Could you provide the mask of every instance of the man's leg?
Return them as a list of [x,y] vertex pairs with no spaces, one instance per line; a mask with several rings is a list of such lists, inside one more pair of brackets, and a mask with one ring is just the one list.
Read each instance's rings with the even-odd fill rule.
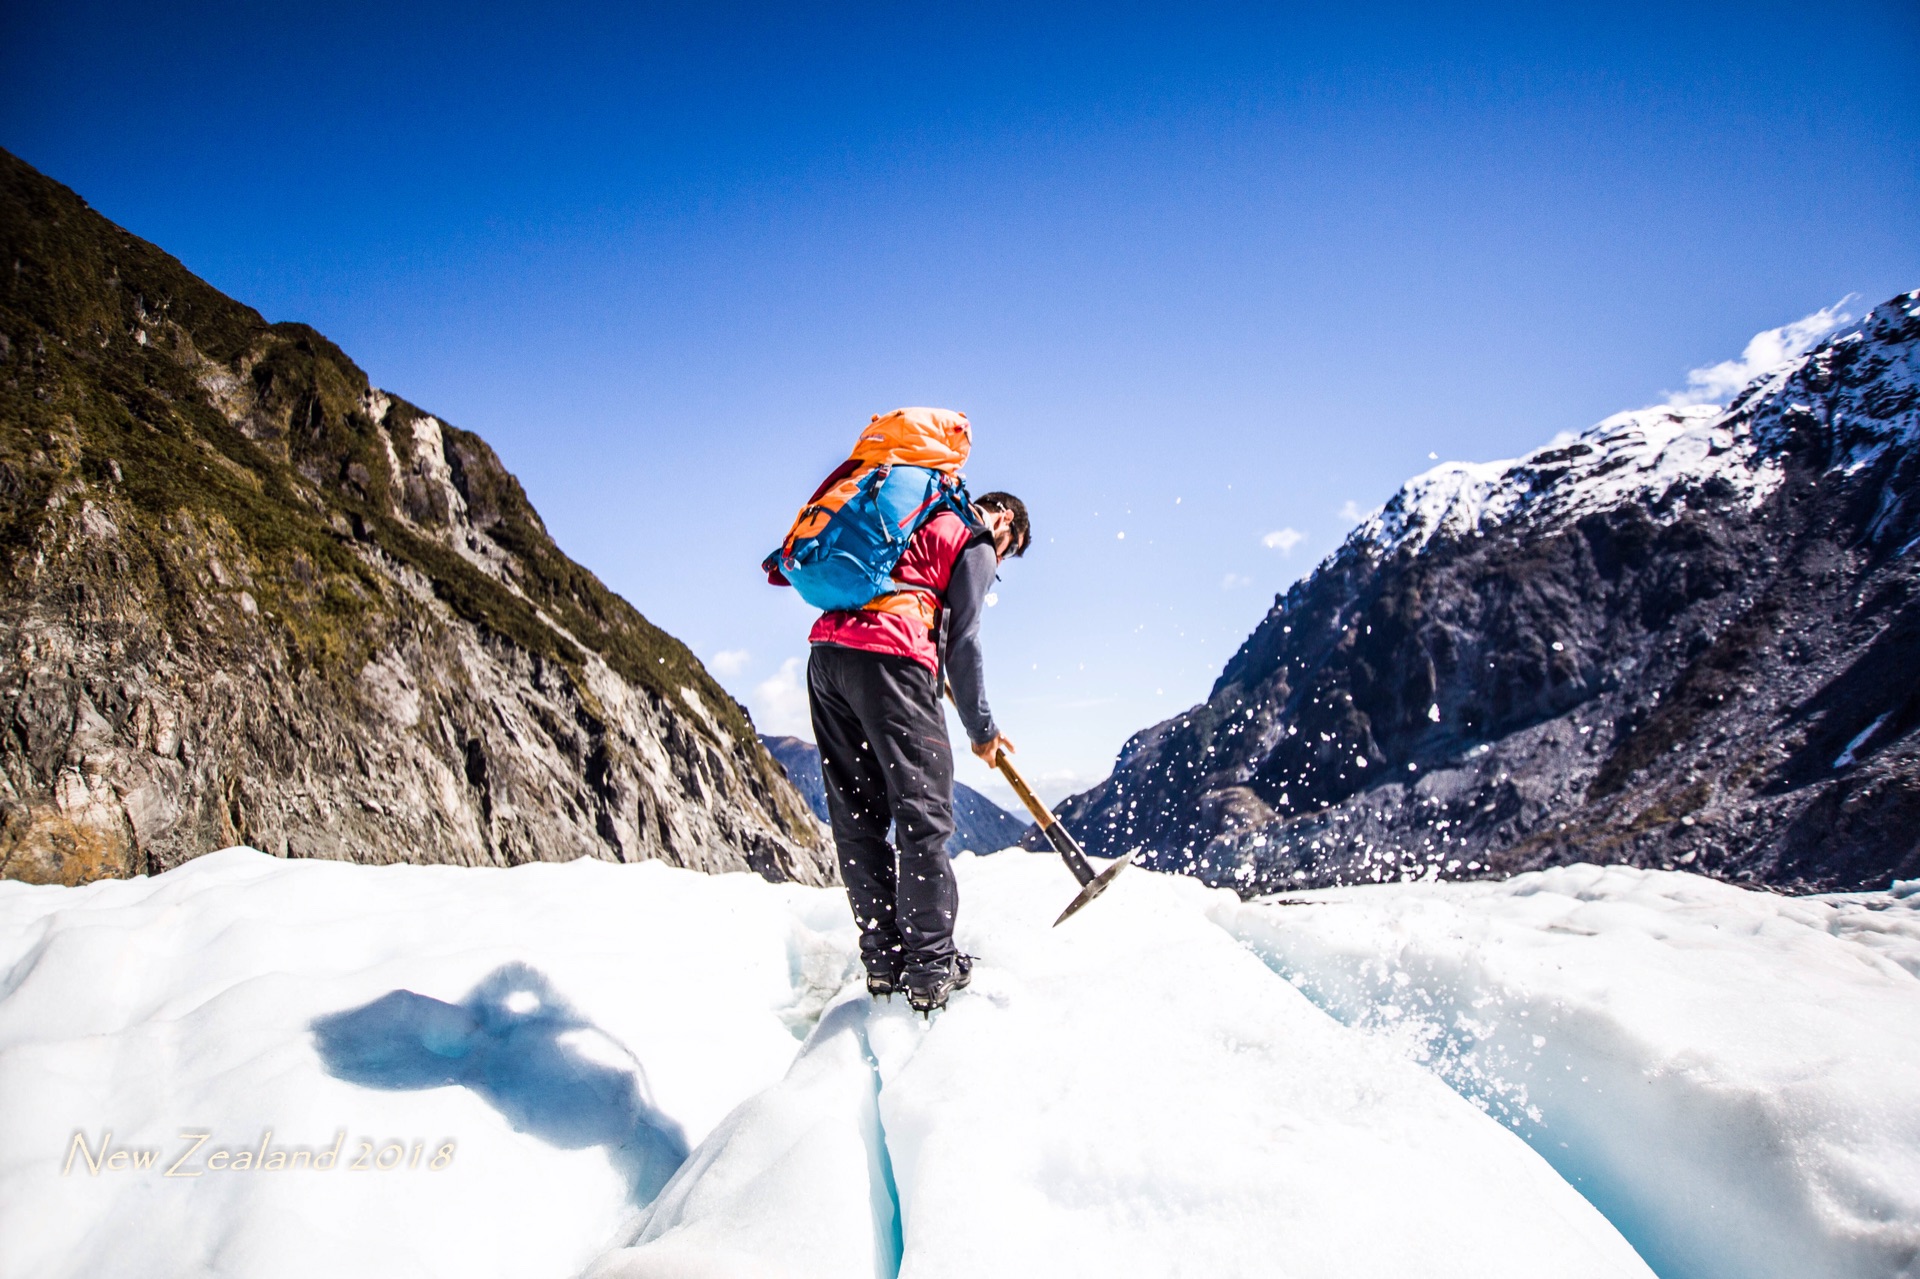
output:
[[946,970],[956,951],[952,937],[957,906],[957,887],[946,845],[954,829],[952,810],[953,759],[945,720],[939,703],[933,673],[909,659],[854,652],[863,669],[853,700],[883,777],[898,848],[898,874],[894,916],[905,951],[906,972]]
[[809,662],[809,700],[839,864],[853,914],[859,926],[862,959],[869,972],[897,975],[902,965],[902,944],[895,918],[897,887],[894,851],[886,839],[891,816],[886,783],[860,715],[843,690],[850,673],[857,684],[864,672],[848,670],[850,650],[825,645],[813,649]]

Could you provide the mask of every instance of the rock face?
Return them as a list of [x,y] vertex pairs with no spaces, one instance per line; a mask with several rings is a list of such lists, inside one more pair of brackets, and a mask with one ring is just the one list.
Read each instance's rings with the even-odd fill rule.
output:
[[557,549],[519,486],[485,442],[377,389],[335,345],[303,324],[268,324],[10,155],[0,158],[0,706],[0,874],[63,883],[161,870],[212,849],[242,842],[283,856],[492,865],[593,856],[827,882],[835,872],[815,823],[758,741],[747,716],[687,651]]
[[[1028,826],[974,789],[956,781],[954,785],[954,832],[947,844],[948,853],[956,856],[965,851],[987,854],[1018,845]],[[821,822],[830,821],[818,748],[812,743],[791,736],[763,736],[761,740]]]
[[1750,386],[1727,407],[1658,408],[1615,416],[1577,438],[1508,463],[1443,466],[1411,482],[1310,576],[1283,595],[1224,670],[1206,702],[1131,739],[1107,782],[1062,804],[1060,814],[1093,853],[1146,849],[1146,861],[1247,891],[1426,875],[1501,875],[1577,860],[1677,867],[1797,889],[1858,889],[1920,872],[1920,323],[1920,291],[1881,305],[1859,326]]

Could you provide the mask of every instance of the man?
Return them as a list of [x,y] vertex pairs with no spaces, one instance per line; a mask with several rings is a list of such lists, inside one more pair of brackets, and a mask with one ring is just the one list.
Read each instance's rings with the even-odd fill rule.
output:
[[[993,723],[985,692],[978,626],[999,562],[1023,554],[1031,539],[1027,508],[1011,494],[993,491],[973,503],[985,532],[975,532],[953,511],[940,511],[917,530],[892,573],[895,580],[932,598],[934,625],[912,610],[867,609],[824,613],[810,633],[809,697],[840,867],[857,922],[870,994],[887,995],[904,988],[917,1012],[943,1008],[951,991],[969,983],[971,961],[952,942],[958,892],[946,845],[952,833],[953,760],[940,699],[942,676],[948,681],[975,755],[992,765],[999,751],[1015,749]],[[886,842],[890,823],[896,832],[898,852]]]

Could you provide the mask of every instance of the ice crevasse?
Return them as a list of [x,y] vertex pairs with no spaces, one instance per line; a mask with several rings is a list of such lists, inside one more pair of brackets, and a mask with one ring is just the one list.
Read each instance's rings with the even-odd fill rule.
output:
[[[1610,1093],[1539,1074],[1603,1058],[1682,1113],[1714,1077],[1777,1090],[1803,1033],[1837,1034],[1862,1068],[1920,1060],[1920,937],[1908,901],[1806,902],[1772,918],[1740,913],[1776,900],[1713,884],[1694,902],[1691,876],[1569,879],[1302,895],[1311,905],[1245,904],[1186,879],[1135,872],[1065,928],[1049,927],[1072,883],[1052,859],[1014,854],[962,859],[962,945],[982,958],[973,986],[930,1022],[863,994],[844,899],[834,891],[591,861],[500,870],[292,862],[232,849],[155,878],[63,889],[0,883],[0,1275],[596,1275],[1648,1275],[1735,1273],[1730,1241],[1783,1211],[1799,1274],[1893,1274],[1912,1264],[1920,1208],[1910,1190],[1920,1083],[1890,1065],[1872,1111],[1844,1070],[1802,1085],[1765,1131],[1786,1171],[1715,1181],[1734,1207],[1691,1228],[1647,1208],[1643,1186],[1753,1155],[1750,1128],[1700,1125],[1658,1144],[1662,1107],[1621,1107],[1622,1133],[1604,1130]],[[1789,1019],[1774,1038],[1741,1029],[1741,1004],[1779,1009],[1745,953],[1771,959],[1830,1020]],[[1721,969],[1675,967],[1710,925],[1727,934]],[[1669,981],[1681,992],[1665,1002],[1608,996],[1608,982]],[[1700,1022],[1686,1001],[1725,998],[1724,1016]],[[1643,1167],[1621,1143],[1652,1142]]]

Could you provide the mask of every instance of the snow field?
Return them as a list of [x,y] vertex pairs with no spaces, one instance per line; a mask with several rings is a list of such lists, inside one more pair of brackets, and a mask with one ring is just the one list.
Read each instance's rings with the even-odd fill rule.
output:
[[1292,904],[1220,902],[1214,916],[1338,1019],[1398,1046],[1517,1130],[1594,1202],[1666,1279],[1907,1275],[1914,1273],[1920,1245],[1920,897],[1877,895],[1787,899],[1681,873],[1577,865],[1497,883],[1394,885],[1287,895]]
[[[231,849],[156,878],[63,889],[0,883],[0,1275],[812,1276],[1105,1275],[1643,1275],[1650,1271],[1588,1199],[1604,1207],[1665,1275],[1898,1274],[1915,1256],[1920,898],[1774,899],[1683,875],[1576,868],[1497,885],[1393,885],[1306,895],[1312,906],[1247,905],[1189,879],[1133,871],[1063,929],[1048,926],[1074,885],[1052,857],[961,858],[961,944],[981,957],[974,984],[932,1021],[865,997],[841,893],[594,860],[502,870],[291,862]],[[209,1169],[212,1151],[305,1157],[301,1169]],[[145,1169],[107,1164],[107,1149],[157,1152]],[[212,1134],[172,1179],[183,1131]],[[339,1141],[335,1167],[311,1165]]]

